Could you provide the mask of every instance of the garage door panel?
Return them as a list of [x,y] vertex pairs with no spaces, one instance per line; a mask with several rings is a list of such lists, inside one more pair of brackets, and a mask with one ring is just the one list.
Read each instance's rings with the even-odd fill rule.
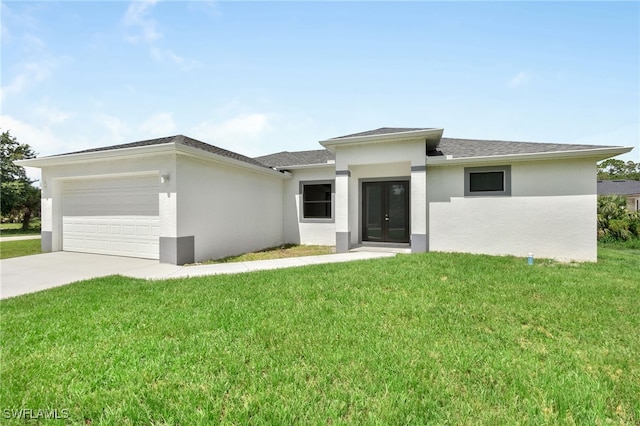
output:
[[63,250],[157,259],[159,255],[159,227],[158,176],[140,177],[66,182],[63,189]]

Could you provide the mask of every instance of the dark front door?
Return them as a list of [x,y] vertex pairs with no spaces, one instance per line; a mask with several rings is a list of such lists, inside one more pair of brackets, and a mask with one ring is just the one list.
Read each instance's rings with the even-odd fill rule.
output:
[[362,187],[363,200],[362,241],[369,241],[409,243],[409,181],[384,181],[382,182],[363,182]]

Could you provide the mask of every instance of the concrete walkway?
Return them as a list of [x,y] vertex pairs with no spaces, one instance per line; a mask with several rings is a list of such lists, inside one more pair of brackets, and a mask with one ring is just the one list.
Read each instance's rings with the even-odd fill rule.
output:
[[39,235],[26,235],[18,236],[0,237],[0,242],[10,241],[29,240],[41,239],[41,235],[37,234]]
[[81,280],[117,274],[135,278],[154,279],[180,278],[222,274],[230,274],[331,263],[343,262],[395,256],[394,252],[368,251],[359,251],[346,253],[279,259],[207,265],[181,266],[160,263],[156,260],[67,252],[55,252],[0,260],[0,300],[63,285]]

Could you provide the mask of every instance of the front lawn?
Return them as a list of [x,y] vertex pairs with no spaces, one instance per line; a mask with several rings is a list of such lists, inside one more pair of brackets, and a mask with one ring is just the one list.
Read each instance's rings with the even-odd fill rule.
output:
[[[145,281],[115,276],[93,280],[1,301],[0,409],[56,409],[76,424],[409,424],[640,424],[640,251],[603,247],[599,264],[562,264],[537,260],[533,267],[520,258],[434,253],[234,275],[158,281]],[[8,423],[25,424],[14,416]]]
[[3,241],[0,241],[0,259],[3,259],[21,256],[26,256],[41,253],[41,239],[33,239],[31,240]]

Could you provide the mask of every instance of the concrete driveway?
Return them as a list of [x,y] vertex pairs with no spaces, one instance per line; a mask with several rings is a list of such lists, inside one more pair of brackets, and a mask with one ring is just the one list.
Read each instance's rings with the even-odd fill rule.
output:
[[153,279],[179,278],[208,275],[229,274],[329,263],[334,263],[394,256],[397,252],[356,251],[347,253],[245,262],[189,266],[182,266],[160,263],[156,260],[67,252],[55,252],[0,260],[0,300],[59,286],[82,280],[117,274],[136,278]]
[[116,274],[126,275],[160,273],[158,269],[165,270],[168,274],[180,266],[160,264],[155,260],[65,252],[54,252],[42,254],[0,260],[0,298],[2,299],[55,287],[81,280]]

